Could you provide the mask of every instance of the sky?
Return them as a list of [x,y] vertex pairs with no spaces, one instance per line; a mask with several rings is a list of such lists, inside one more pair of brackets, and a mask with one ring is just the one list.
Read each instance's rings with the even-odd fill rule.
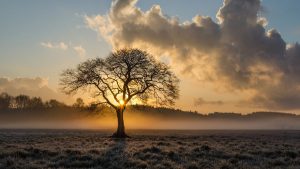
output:
[[[60,73],[65,69],[74,67],[79,63],[87,59],[98,57],[105,57],[113,49],[127,46],[136,47],[142,47],[155,55],[158,59],[167,58],[170,62],[172,69],[180,79],[180,98],[176,103],[176,107],[186,110],[196,110],[204,113],[220,111],[245,113],[255,111],[282,111],[300,113],[300,75],[296,65],[300,62],[300,47],[294,44],[300,40],[300,22],[298,21],[300,1],[296,0],[283,1],[279,0],[253,0],[249,1],[243,0],[199,0],[170,0],[124,0],[120,1],[96,0],[58,0],[48,1],[30,0],[24,1],[16,0],[0,1],[0,92],[7,92],[14,95],[22,93],[34,96],[40,96],[46,99],[55,98],[71,104],[77,96],[66,96],[58,90]],[[85,96],[87,100],[91,100],[90,96]]]

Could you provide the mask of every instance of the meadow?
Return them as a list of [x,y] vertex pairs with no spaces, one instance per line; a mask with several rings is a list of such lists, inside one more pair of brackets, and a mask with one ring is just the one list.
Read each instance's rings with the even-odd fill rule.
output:
[[129,130],[128,132],[131,138],[123,139],[114,139],[110,138],[112,131],[106,130],[54,130],[22,129],[18,130],[14,129],[2,129],[0,132],[0,168],[6,169],[15,168],[101,168],[105,169],[130,168],[173,168],[177,169],[218,168],[222,169],[239,168],[249,169],[262,168],[279,168],[300,169],[300,131],[294,130],[184,130]]

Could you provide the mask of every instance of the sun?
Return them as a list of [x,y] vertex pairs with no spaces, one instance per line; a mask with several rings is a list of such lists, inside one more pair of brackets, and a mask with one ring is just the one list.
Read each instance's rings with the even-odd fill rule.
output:
[[121,101],[120,99],[119,104],[123,106],[125,102],[122,100]]

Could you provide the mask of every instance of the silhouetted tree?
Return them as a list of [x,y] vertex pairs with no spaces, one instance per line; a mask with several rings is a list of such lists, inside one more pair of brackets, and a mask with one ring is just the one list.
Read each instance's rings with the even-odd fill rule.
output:
[[29,107],[35,109],[40,109],[44,107],[44,104],[41,98],[39,97],[34,97],[30,99],[30,103]]
[[0,110],[5,110],[9,108],[12,100],[12,97],[6,93],[1,93],[0,98]]
[[78,108],[83,108],[84,107],[84,103],[82,98],[77,98],[75,104],[74,102],[73,107]]
[[54,99],[50,99],[52,100],[47,101],[45,104],[47,108],[54,108],[65,107],[65,104],[58,101]]
[[26,95],[19,95],[15,97],[15,103],[17,108],[20,109],[24,109],[29,107],[30,103],[30,97]]
[[62,74],[61,83],[62,89],[65,93],[69,94],[77,92],[80,89],[90,89],[95,97],[99,97],[102,101],[98,104],[107,104],[116,110],[118,125],[117,131],[113,135],[113,137],[120,137],[118,138],[126,137],[123,114],[127,104],[133,99],[139,100],[145,103],[155,100],[158,105],[170,105],[174,104],[174,99],[178,98],[178,78],[171,72],[169,67],[165,64],[157,61],[151,55],[144,51],[137,49],[124,49],[111,53],[106,59],[99,58],[88,60],[78,65],[76,69],[67,69]]
[[92,112],[97,110],[98,106],[99,105],[95,103],[91,103],[87,108],[87,110]]

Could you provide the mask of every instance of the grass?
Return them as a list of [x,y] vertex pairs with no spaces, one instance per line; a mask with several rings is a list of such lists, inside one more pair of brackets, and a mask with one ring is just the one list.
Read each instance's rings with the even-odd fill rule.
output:
[[300,168],[300,131],[140,131],[130,131],[132,137],[125,140],[118,140],[109,138],[110,132],[104,131],[62,130],[0,130],[0,168],[6,169],[13,168],[101,168],[109,169],[126,168],[186,168],[190,169],[205,168],[232,169],[230,168],[286,168],[295,169]]

